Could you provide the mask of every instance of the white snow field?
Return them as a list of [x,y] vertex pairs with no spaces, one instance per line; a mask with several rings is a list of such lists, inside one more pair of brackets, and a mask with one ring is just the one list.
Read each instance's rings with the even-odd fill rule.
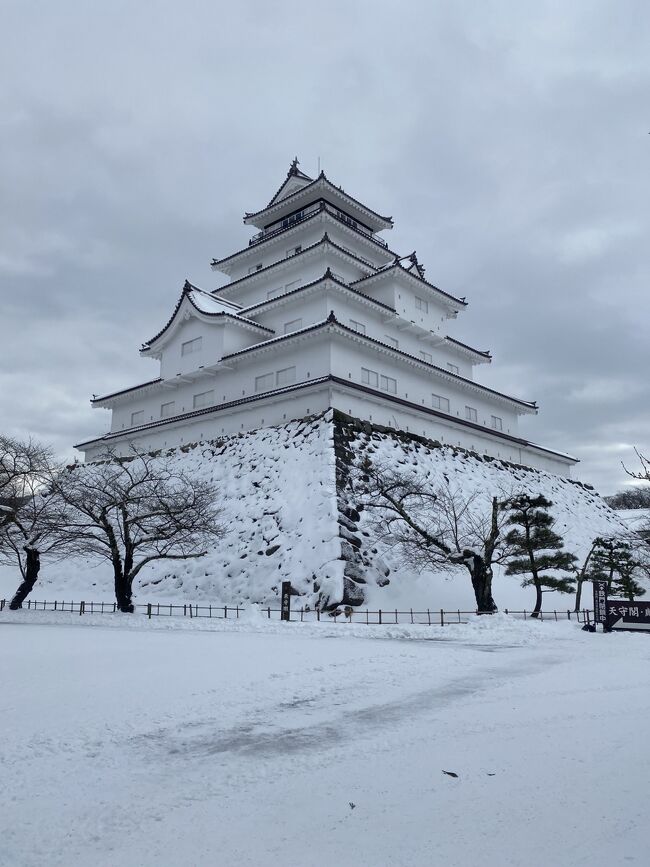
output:
[[613,867],[648,864],[648,721],[650,717],[650,640],[644,635],[582,633],[575,623],[526,623],[498,615],[451,627],[379,627],[265,622],[253,614],[240,623],[107,615],[103,617],[4,610],[0,615],[2,807],[0,811],[0,864],[15,867],[178,867],[182,865],[317,867],[520,867]]

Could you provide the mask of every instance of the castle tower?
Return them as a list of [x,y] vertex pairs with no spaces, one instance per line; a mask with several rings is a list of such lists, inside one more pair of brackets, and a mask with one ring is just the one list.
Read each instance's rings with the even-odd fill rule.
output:
[[284,181],[266,206],[244,216],[244,224],[257,230],[244,248],[212,263],[213,269],[227,275],[231,282],[211,292],[186,282],[174,310],[164,327],[141,347],[141,356],[157,361],[160,373],[149,381],[92,400],[92,406],[112,410],[110,432],[77,446],[91,461],[110,448],[124,453],[132,442],[141,448],[155,449],[222,437],[311,415],[331,407],[353,417],[567,476],[576,459],[540,446],[518,436],[518,416],[537,413],[537,404],[482,386],[474,377],[474,367],[492,361],[489,352],[470,347],[447,333],[468,303],[428,281],[416,254],[395,253],[381,234],[393,228],[392,218],[380,214],[333,183],[322,173],[314,180],[300,170],[297,159],[292,162]]

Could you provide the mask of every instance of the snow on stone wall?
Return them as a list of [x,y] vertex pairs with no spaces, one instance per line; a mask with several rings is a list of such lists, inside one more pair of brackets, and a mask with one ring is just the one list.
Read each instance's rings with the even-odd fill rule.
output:
[[[367,453],[380,462],[404,462],[429,477],[435,486],[446,476],[466,492],[479,490],[489,499],[497,489],[517,489],[546,495],[554,504],[553,512],[568,548],[582,558],[594,536],[628,530],[613,510],[593,491],[580,484],[541,471],[508,464],[357,421],[329,411],[324,415],[181,449],[175,454],[184,467],[216,482],[221,492],[226,536],[200,560],[157,562],[141,572],[135,588],[136,602],[189,600],[228,604],[254,602],[270,604],[278,600],[282,580],[290,580],[303,597],[301,603],[313,605],[320,594],[334,603],[346,600],[376,608],[472,608],[475,601],[464,569],[435,574],[416,574],[404,568],[397,553],[368,534],[367,518],[354,512],[359,492],[351,492],[344,486],[345,466],[360,462]],[[37,599],[112,599],[110,567],[76,560],[56,564],[43,557],[41,576],[33,595]],[[499,607],[530,607],[531,591],[521,589],[517,580],[496,572],[494,590]],[[0,595],[10,595],[18,584],[17,574],[3,571]],[[549,608],[572,608],[572,597],[549,594]]]
[[[387,429],[382,429],[338,415],[335,439],[339,464],[339,506],[344,515],[353,515],[364,494],[363,488],[357,480],[351,490],[345,481],[350,463],[359,466],[366,456],[377,465],[399,466],[427,478],[434,491],[448,480],[451,489],[460,489],[466,496],[478,491],[477,505],[489,509],[491,498],[505,493],[526,492],[532,495],[542,494],[553,503],[551,511],[556,520],[556,530],[565,539],[565,547],[583,561],[596,535],[629,534],[629,528],[594,490],[580,483],[536,469],[523,467]],[[352,578],[362,563],[374,577],[389,567],[389,585],[373,579],[362,586],[366,602],[374,608],[444,607],[472,609],[476,604],[465,569],[453,569],[435,574],[417,574],[401,565],[399,555],[383,540],[374,538],[369,515],[361,513],[358,521],[348,523],[348,531],[363,544],[354,551],[347,550],[353,563]],[[507,576],[498,567],[495,571],[494,596],[499,607],[531,607],[533,600],[531,588],[521,589],[519,578]],[[565,609],[574,605],[574,596],[550,592],[545,598],[545,608]],[[586,605],[592,604],[589,584],[584,599]]]

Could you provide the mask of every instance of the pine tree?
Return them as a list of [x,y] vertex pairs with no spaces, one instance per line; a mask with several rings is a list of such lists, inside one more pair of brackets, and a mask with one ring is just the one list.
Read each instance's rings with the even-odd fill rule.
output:
[[542,495],[534,497],[524,494],[511,498],[502,507],[510,512],[506,523],[512,527],[505,539],[512,550],[506,570],[506,575],[523,575],[522,587],[534,586],[536,591],[535,605],[531,617],[538,617],[542,607],[543,592],[555,591],[570,593],[575,590],[575,579],[572,575],[561,576],[550,574],[555,571],[570,571],[574,569],[575,555],[563,550],[563,539],[553,529],[553,516],[547,511],[553,504]]
[[631,601],[638,596],[644,595],[646,591],[636,580],[637,573],[643,567],[641,562],[635,555],[631,545],[623,539],[597,537],[594,541],[594,545],[589,579],[606,581],[609,594],[621,594]]

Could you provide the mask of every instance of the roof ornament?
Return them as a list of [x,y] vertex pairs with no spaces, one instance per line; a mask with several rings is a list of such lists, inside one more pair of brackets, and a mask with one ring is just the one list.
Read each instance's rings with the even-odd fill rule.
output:
[[299,162],[297,155],[291,163],[288,175],[297,175],[299,172],[298,168]]
[[408,257],[412,264],[416,269],[420,277],[424,278],[425,269],[419,262],[417,256],[416,251],[412,251],[414,252]]

